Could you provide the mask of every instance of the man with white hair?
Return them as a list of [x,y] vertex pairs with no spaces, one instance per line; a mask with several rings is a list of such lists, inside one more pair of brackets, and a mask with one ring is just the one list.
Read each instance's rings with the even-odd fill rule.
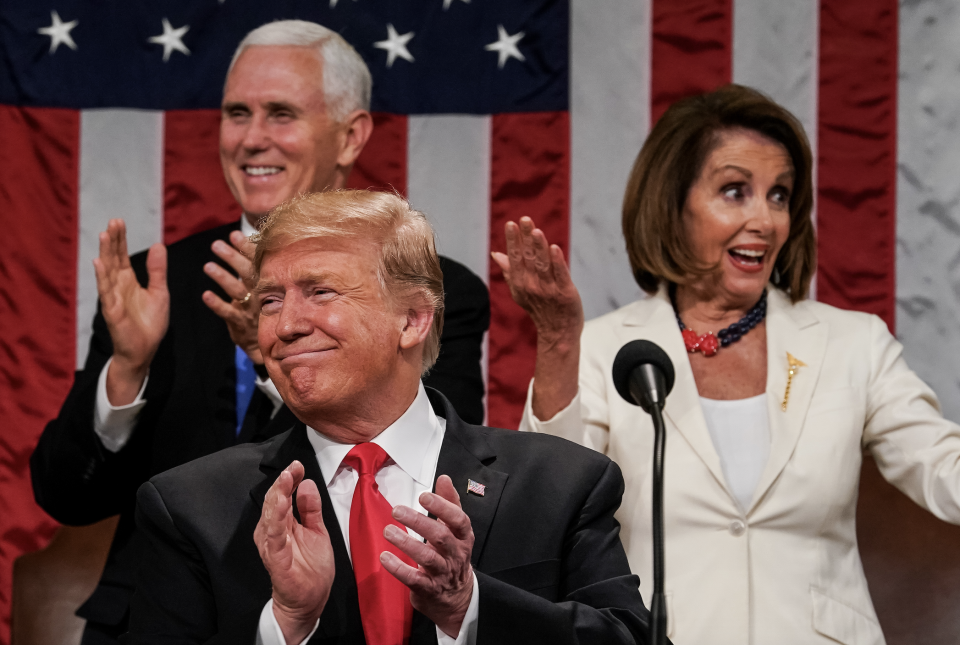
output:
[[[100,304],[88,358],[57,418],[48,424],[30,462],[36,501],[57,520],[70,525],[85,525],[120,513],[120,522],[100,584],[77,614],[88,620],[83,643],[113,642],[126,628],[128,606],[142,547],[132,524],[136,488],[152,475],[226,447],[281,431],[294,420],[267,374],[257,340],[257,316],[251,298],[250,236],[270,209],[302,193],[342,188],[374,125],[369,110],[372,77],[359,54],[337,34],[315,23],[279,20],[250,32],[236,50],[225,82],[220,137],[220,155],[225,178],[244,215],[240,221],[192,236],[171,246],[155,245],[147,253],[128,258],[123,220],[112,220],[100,237],[100,255],[95,264]],[[446,394],[466,419],[482,421],[481,341],[489,320],[489,301],[483,282],[463,266],[445,258],[441,263],[448,320],[439,361],[425,381]]]
[[442,394],[423,385],[419,377],[435,361],[443,318],[441,274],[430,225],[399,196],[362,190],[307,194],[272,211],[256,241],[254,303],[259,312],[258,338],[268,372],[299,422],[266,443],[237,446],[155,476],[138,491],[137,523],[148,543],[131,606],[129,644],[220,643],[379,645],[457,644],[636,645],[648,642],[649,617],[628,567],[615,516],[624,486],[619,467],[603,455],[559,438],[465,424]]

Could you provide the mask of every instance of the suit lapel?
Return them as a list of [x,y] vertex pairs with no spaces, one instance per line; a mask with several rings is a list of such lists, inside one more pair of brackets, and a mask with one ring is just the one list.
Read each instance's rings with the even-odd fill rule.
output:
[[[665,286],[658,293],[650,298],[655,306],[636,310],[642,314],[625,318],[623,325],[641,327],[640,337],[658,344],[667,353],[673,363],[676,377],[674,387],[668,397],[664,410],[665,423],[669,432],[670,427],[676,430],[691,447],[721,486],[729,493],[718,456],[709,433],[700,403],[698,390],[672,305]],[[669,453],[670,442],[668,437],[667,448]]]
[[[435,478],[443,474],[450,476],[459,495],[462,507],[470,518],[475,538],[471,561],[476,567],[482,554],[488,532],[495,516],[503,490],[508,478],[507,474],[487,466],[496,460],[496,455],[480,432],[474,431],[458,417],[449,402],[436,391],[427,388],[428,395],[437,414],[446,418],[446,429],[438,460]],[[469,479],[484,486],[482,496],[467,490]]]
[[[305,469],[305,479],[313,479],[316,483],[322,499],[322,517],[330,538],[334,553],[336,572],[327,605],[322,613],[315,637],[332,639],[348,633],[362,633],[357,589],[351,563],[334,509],[327,491],[324,478],[312,447],[307,438],[305,425],[298,420],[284,439],[278,440],[261,461],[260,468],[266,478],[252,489],[250,494],[256,504],[262,508],[265,495],[281,472],[295,459],[301,462]],[[294,512],[299,522],[299,514],[294,503]]]
[[[771,287],[768,298],[768,312],[766,320],[767,344],[767,383],[766,387],[771,436],[770,455],[758,485],[748,514],[756,507],[779,476],[791,457],[801,434],[804,422],[824,360],[827,343],[827,326],[816,318],[802,302],[792,306],[787,295]],[[786,410],[782,408],[788,377],[788,353],[805,364],[799,368],[791,380],[790,392]]]

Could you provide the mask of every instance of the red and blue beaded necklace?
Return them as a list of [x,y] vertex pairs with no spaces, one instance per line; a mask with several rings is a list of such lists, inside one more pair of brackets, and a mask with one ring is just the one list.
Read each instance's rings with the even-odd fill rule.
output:
[[688,353],[695,353],[699,351],[707,357],[714,356],[721,347],[725,347],[737,341],[765,318],[766,312],[767,291],[765,289],[757,303],[738,321],[721,330],[715,334],[709,331],[703,335],[699,335],[693,330],[687,328],[680,317],[675,300],[675,286],[671,285],[670,292],[671,300],[679,327]]

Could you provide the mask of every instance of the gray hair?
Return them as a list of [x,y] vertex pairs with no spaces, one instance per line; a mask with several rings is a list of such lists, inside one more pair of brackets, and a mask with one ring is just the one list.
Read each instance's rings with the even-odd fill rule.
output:
[[265,24],[249,32],[239,44],[230,63],[227,74],[228,78],[237,60],[244,50],[252,46],[294,46],[313,47],[323,62],[323,90],[328,116],[338,123],[355,110],[369,110],[372,84],[371,73],[357,51],[337,33],[317,23],[299,20],[282,20]]

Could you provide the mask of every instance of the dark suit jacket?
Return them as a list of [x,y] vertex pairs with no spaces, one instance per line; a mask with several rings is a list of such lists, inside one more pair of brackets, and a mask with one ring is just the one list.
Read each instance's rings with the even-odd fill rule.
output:
[[[441,394],[427,389],[435,411],[448,420],[436,472],[450,475],[472,524],[476,539],[472,557],[480,588],[478,643],[610,644],[647,643],[647,613],[642,604],[636,576],[631,576],[614,517],[623,491],[623,478],[616,464],[603,455],[555,437],[488,428],[464,423]],[[311,643],[364,644],[355,581],[344,541],[304,424],[298,422],[291,430],[264,443],[238,446],[153,477],[138,492],[137,523],[150,542],[132,602],[128,643],[253,643],[262,606],[271,598],[271,583],[252,538],[266,493],[281,471],[296,458],[304,464],[307,478],[317,481],[323,501],[323,517],[335,551],[336,574],[329,600]],[[436,643],[434,623],[415,612],[411,644]],[[468,478],[487,485],[483,497],[466,493]]]
[[[237,443],[236,432],[234,347],[224,322],[205,306],[200,297],[205,289],[220,290],[202,271],[203,263],[218,260],[209,247],[240,227],[238,222],[191,236],[168,247],[168,283],[171,295],[170,326],[151,365],[145,396],[146,401],[129,442],[116,454],[106,451],[92,429],[98,377],[113,348],[104,318],[97,312],[89,354],[57,418],[48,424],[31,459],[32,481],[37,503],[58,521],[70,525],[85,525],[120,513],[120,521],[99,586],[77,614],[97,624],[123,625],[141,552],[133,521],[136,489],[151,476]],[[483,413],[483,386],[480,363],[482,339],[489,322],[489,299],[483,282],[463,266],[442,257],[446,312],[439,363],[425,381],[448,394],[465,417],[481,422]],[[240,441],[285,430],[295,418],[283,408],[270,426],[263,427],[273,409],[266,396],[256,391],[246,421],[257,418],[262,424],[245,423]],[[131,258],[140,281],[146,284],[145,253]]]

